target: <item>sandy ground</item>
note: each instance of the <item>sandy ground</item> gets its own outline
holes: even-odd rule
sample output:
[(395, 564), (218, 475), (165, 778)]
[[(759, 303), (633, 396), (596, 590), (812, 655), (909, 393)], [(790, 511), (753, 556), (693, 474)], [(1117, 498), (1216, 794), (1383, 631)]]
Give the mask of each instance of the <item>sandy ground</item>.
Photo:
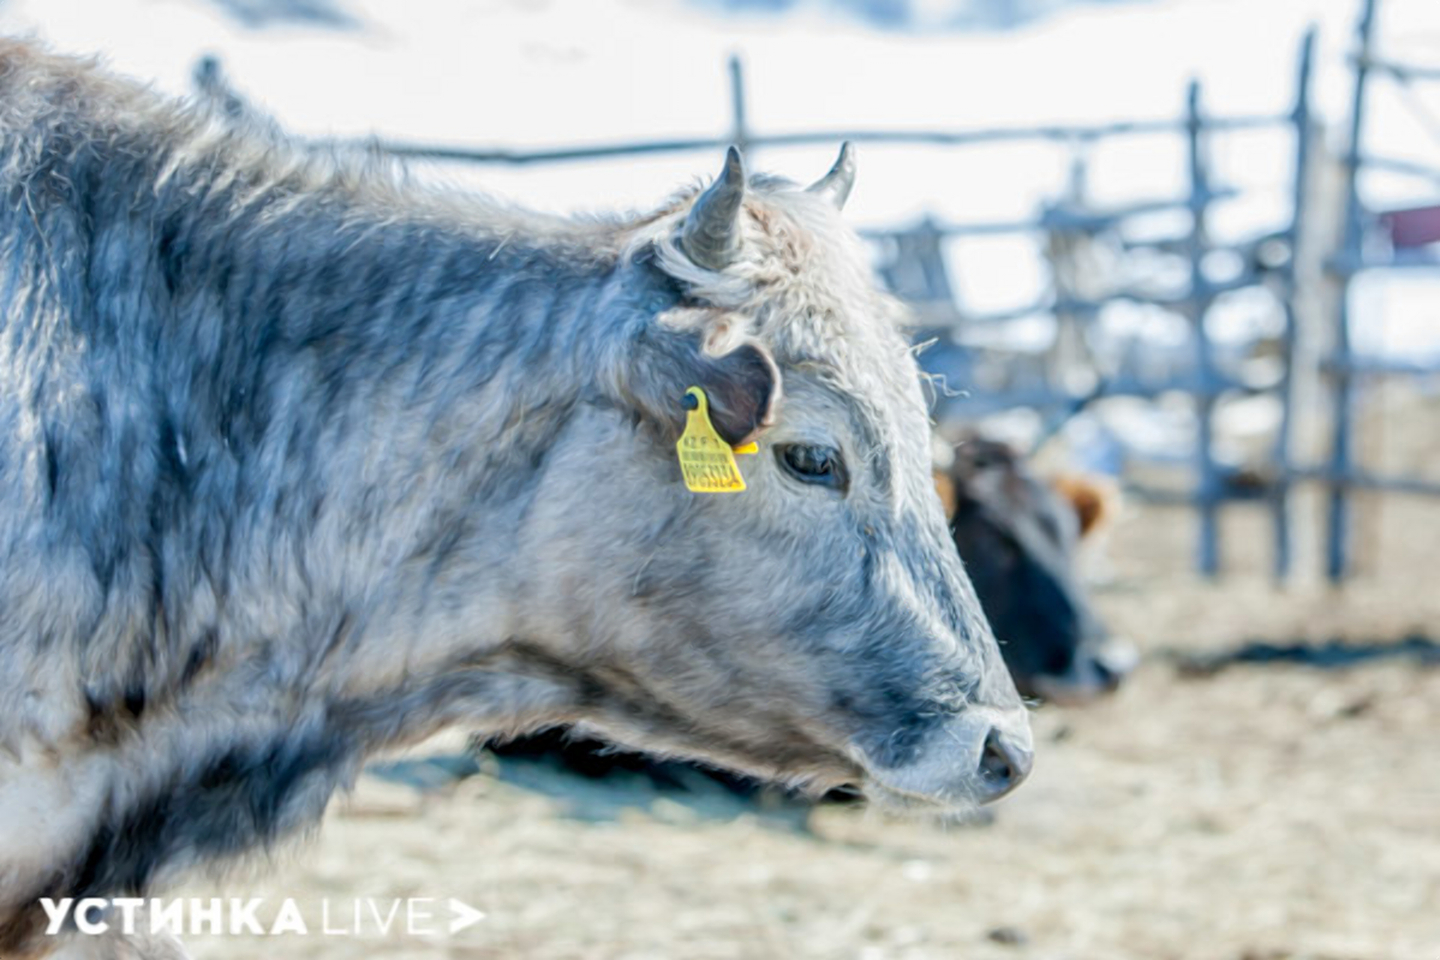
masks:
[[(1086, 708), (1038, 710), (1039, 763), (1029, 784), (999, 806), (991, 825), (960, 827), (891, 821), (852, 807), (814, 812), (808, 835), (751, 815), (720, 823), (666, 802), (599, 823), (567, 817), (555, 801), (481, 775), (428, 795), (366, 777), (351, 801), (335, 804), (319, 838), (279, 861), (261, 879), (192, 884), (185, 893), (296, 897), (308, 915), (329, 898), (456, 897), (487, 912), (487, 920), (447, 938), (358, 936), (190, 939), (199, 958), (541, 958), (545, 960), (779, 958), (1040, 960), (1044, 958), (1215, 958), (1219, 960), (1435, 960), (1440, 957), (1440, 669), (1395, 661), (1330, 672), (1295, 666), (1232, 667), (1207, 678), (1181, 675), (1164, 651), (1217, 650), (1251, 638), (1393, 640), (1414, 631), (1440, 633), (1440, 587), (1435, 572), (1440, 503), (1392, 499), (1366, 515), (1366, 574), (1340, 592), (1317, 586), (1275, 591), (1263, 577), (1266, 529), (1258, 512), (1241, 509), (1226, 521), (1227, 556), (1236, 572), (1214, 585), (1189, 576), (1190, 515), (1133, 506), (1119, 519), (1106, 548), (1112, 580), (1098, 597), (1113, 625), (1135, 639), (1147, 656), (1131, 683), (1112, 701)], [(1422, 426), (1405, 457), (1435, 467), (1440, 417), (1429, 402), (1408, 421)]]

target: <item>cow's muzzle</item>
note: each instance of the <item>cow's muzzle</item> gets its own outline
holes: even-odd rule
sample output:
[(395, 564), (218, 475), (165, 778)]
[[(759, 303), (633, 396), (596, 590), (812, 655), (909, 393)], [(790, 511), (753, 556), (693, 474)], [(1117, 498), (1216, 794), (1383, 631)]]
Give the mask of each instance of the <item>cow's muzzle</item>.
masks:
[(984, 804), (998, 799), (1013, 791), (1029, 774), (1033, 765), (1033, 741), (1027, 716), (1018, 732), (998, 726), (992, 726), (983, 743), (979, 764), (980, 794), (977, 799)]
[(1028, 712), (1020, 706), (1009, 708), (972, 707), (946, 721), (932, 736), (926, 747), (912, 762), (886, 768), (861, 760), (867, 775), (867, 791), (880, 801), (897, 801), (900, 806), (942, 807), (952, 809), (993, 802), (1014, 790), (1029, 774), (1033, 764), (1033, 744)]

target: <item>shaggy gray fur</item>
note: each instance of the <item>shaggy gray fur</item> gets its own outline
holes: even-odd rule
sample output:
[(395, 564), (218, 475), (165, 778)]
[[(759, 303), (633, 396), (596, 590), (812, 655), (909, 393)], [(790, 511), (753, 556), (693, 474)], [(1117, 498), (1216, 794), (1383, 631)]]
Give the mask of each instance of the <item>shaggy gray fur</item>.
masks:
[[(773, 178), (751, 177), (738, 215), (735, 259), (717, 272), (691, 263), (675, 240), (695, 195), (685, 194), (648, 216), (614, 221), (566, 221), (410, 185), (396, 172), (294, 148), (273, 128), (183, 107), (77, 62), (7, 42), (0, 52), (0, 810), (0, 954), (37, 948), (35, 898), (143, 893), (196, 865), (227, 860), (313, 823), (367, 755), (457, 723), (503, 733), (568, 722), (618, 741), (815, 787), (862, 781), (875, 796), (952, 806), (976, 795), (978, 746), (992, 726), (1029, 747), (1022, 709), (951, 546), (930, 480), (927, 426), (916, 369), (858, 244), (829, 199)], [(705, 386), (726, 439), (759, 438), (760, 454), (740, 459), (750, 489), (741, 495), (693, 495), (683, 487), (673, 449), (688, 385)], [(853, 480), (847, 493), (796, 483), (776, 455), (791, 443), (822, 443), (843, 450)]]

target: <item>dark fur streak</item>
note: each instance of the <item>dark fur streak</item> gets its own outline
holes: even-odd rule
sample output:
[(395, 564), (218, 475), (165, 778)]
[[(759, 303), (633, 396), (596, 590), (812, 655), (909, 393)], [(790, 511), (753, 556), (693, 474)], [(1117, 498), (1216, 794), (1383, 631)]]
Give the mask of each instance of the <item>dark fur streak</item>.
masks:
[(271, 844), (285, 828), (286, 806), (305, 777), (334, 767), (345, 760), (349, 750), (343, 740), (323, 731), (297, 737), (287, 736), (256, 744), (234, 745), (194, 772), (180, 771), (150, 794), (118, 810), (114, 797), (99, 826), (66, 876), (45, 895), (65, 897), (144, 895), (158, 866), (177, 851), (190, 850), (204, 856), (230, 856), (256, 843)]
[(43, 447), (47, 488), (52, 505), (57, 498), (61, 468), (57, 449), (58, 441), (52, 429), (47, 427), (44, 432)]

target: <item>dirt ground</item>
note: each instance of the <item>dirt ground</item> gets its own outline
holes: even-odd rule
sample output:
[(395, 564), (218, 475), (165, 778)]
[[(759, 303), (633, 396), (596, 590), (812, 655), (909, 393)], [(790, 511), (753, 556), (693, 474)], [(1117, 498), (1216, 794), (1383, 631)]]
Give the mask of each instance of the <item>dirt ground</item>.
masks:
[[(1113, 627), (1134, 639), (1146, 655), (1133, 680), (1112, 700), (1086, 708), (1037, 710), (1038, 760), (1032, 780), (999, 806), (990, 825), (959, 827), (892, 821), (853, 807), (818, 810), (806, 834), (754, 816), (714, 822), (668, 802), (599, 823), (566, 816), (555, 801), (481, 775), (429, 794), (366, 777), (351, 800), (335, 804), (320, 836), (254, 879), (190, 885), (184, 893), (295, 897), (307, 911), (324, 898), (456, 897), (487, 912), (485, 921), (447, 938), (355, 936), (191, 939), (198, 958), (535, 958), (546, 960), (714, 960), (725, 958), (1088, 960), (1183, 958), (1230, 960), (1440, 960), (1440, 668), (1389, 660), (1338, 672), (1298, 666), (1234, 666), (1204, 678), (1181, 674), (1166, 652), (1219, 650), (1249, 639), (1387, 641), (1416, 632), (1440, 635), (1440, 503), (1394, 498), (1364, 511), (1365, 574), (1338, 592), (1316, 584), (1275, 591), (1264, 576), (1268, 530), (1259, 511), (1240, 507), (1226, 520), (1226, 555), (1233, 572), (1214, 584), (1199, 583), (1187, 571), (1192, 544), (1190, 514), (1156, 508), (1127, 507), (1104, 548), (1108, 579), (1098, 598)], [(1440, 405), (1431, 400), (1405, 411), (1410, 441), (1398, 455), (1409, 465), (1438, 466)]]

